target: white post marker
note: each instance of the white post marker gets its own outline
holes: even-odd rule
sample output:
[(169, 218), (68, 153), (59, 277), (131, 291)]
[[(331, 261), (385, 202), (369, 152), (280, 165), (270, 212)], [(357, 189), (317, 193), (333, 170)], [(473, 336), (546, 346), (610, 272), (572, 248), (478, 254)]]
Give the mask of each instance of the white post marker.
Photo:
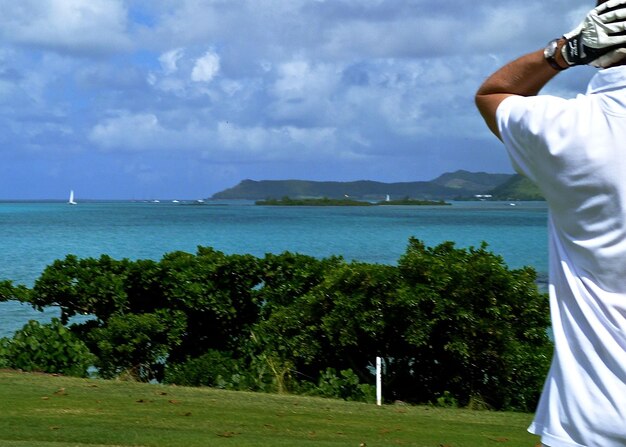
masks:
[(382, 391), (381, 368), (381, 357), (376, 357), (376, 389), (377, 401), (377, 405), (380, 406), (382, 405)]

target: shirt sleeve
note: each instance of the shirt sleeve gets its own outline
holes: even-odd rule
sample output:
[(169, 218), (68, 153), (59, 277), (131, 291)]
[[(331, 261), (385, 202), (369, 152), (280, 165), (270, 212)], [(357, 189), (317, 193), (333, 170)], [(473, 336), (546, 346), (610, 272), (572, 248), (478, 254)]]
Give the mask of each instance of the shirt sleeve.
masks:
[(567, 100), (560, 98), (546, 95), (527, 97), (513, 95), (506, 98), (500, 104), (496, 113), (497, 124), (502, 139), (515, 170), (540, 186), (542, 177), (553, 175), (553, 166), (557, 159), (553, 150), (558, 150), (558, 145), (553, 144), (566, 129)]

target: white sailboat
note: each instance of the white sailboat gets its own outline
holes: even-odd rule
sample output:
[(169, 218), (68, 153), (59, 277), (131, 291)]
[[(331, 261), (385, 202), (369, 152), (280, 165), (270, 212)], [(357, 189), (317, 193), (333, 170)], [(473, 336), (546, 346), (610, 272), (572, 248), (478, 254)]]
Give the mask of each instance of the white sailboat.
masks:
[(74, 199), (74, 192), (72, 189), (70, 192), (69, 201), (68, 199), (68, 204), (72, 205), (76, 205), (77, 203)]

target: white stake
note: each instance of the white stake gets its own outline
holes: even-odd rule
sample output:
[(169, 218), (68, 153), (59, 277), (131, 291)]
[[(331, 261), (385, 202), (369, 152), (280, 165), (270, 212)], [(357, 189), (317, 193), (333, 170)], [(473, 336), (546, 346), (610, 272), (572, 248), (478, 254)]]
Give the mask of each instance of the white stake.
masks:
[(380, 406), (382, 405), (382, 391), (381, 368), (381, 357), (376, 357), (376, 387), (377, 401), (377, 405)]

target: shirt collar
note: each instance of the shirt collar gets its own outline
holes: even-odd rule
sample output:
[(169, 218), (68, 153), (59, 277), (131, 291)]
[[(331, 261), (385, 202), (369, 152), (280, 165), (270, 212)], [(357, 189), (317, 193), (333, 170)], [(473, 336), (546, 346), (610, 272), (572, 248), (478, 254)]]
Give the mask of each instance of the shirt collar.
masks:
[(626, 88), (626, 66), (618, 66), (598, 71), (595, 75), (594, 75), (588, 85), (587, 94), (591, 94), (611, 91), (617, 89)]

